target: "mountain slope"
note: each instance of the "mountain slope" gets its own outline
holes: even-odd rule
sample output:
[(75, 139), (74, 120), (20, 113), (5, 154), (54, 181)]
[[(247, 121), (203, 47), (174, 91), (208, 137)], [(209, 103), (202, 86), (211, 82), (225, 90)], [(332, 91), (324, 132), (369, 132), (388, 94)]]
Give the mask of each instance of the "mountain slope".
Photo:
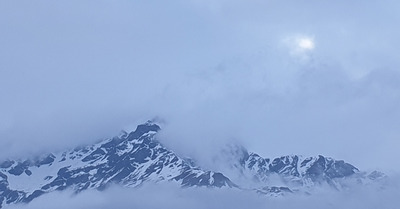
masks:
[(84, 147), (57, 154), (51, 154), (34, 160), (14, 161), (9, 160), (0, 164), (0, 204), (8, 204), (22, 202), (28, 202), (41, 195), (56, 190), (72, 189), (77, 192), (87, 189), (105, 189), (108, 185), (115, 183), (130, 187), (136, 187), (146, 182), (174, 181), (184, 187), (198, 186), (215, 187), (236, 187), (227, 177), (220, 173), (203, 170), (193, 165), (189, 160), (181, 158), (158, 142), (153, 136), (161, 129), (155, 124), (148, 122), (138, 126), (134, 132), (110, 139), (91, 146)]

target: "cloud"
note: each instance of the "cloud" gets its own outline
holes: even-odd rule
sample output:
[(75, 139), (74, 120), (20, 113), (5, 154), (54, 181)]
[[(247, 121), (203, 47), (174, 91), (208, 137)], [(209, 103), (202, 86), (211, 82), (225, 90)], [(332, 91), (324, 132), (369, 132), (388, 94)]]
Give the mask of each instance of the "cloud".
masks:
[(320, 208), (335, 209), (342, 208), (346, 209), (361, 208), (373, 209), (380, 208), (392, 208), (399, 204), (398, 195), (400, 194), (398, 188), (392, 187), (391, 186), (385, 189), (379, 189), (372, 187), (359, 187), (352, 190), (342, 192), (323, 190), (315, 195), (298, 195), (274, 198), (259, 195), (254, 192), (231, 189), (190, 188), (184, 189), (179, 188), (176, 184), (170, 183), (153, 185), (149, 184), (139, 188), (123, 188), (118, 186), (114, 186), (104, 191), (90, 190), (74, 195), (71, 191), (55, 192), (44, 195), (34, 200), (28, 205), (12, 205), (9, 209), (19, 209), (74, 208), (78, 209), (82, 208), (110, 208), (114, 207), (123, 208), (150, 208), (154, 209), (163, 208), (183, 208), (202, 209), (233, 208), (231, 209), (251, 208), (255, 209), (262, 208), (281, 209), (304, 208)]
[[(395, 125), (400, 113), (398, 92), (400, 87), (398, 42), (399, 32), (396, 28), (400, 16), (396, 10), (398, 2), (389, 0), (377, 2), (345, 1), (325, 2), (311, 1), (306, 4), (298, 1), (202, 1), (142, 2), (138, 1), (100, 2), (82, 1), (54, 2), (43, 0), (34, 4), (28, 1), (1, 1), (0, 6), (0, 26), (7, 29), (0, 34), (0, 118), (0, 158), (31, 155), (45, 151), (53, 151), (88, 143), (118, 134), (120, 129), (132, 129), (134, 125), (156, 116), (164, 119), (163, 133), (159, 137), (161, 141), (184, 155), (206, 158), (219, 150), (218, 146), (233, 140), (267, 157), (294, 153), (308, 155), (322, 154), (346, 160), (362, 168), (392, 169), (392, 159), (398, 157), (397, 147), (400, 133)], [(312, 40), (315, 45), (314, 50), (293, 56), (293, 49), (284, 42), (288, 37), (291, 41)]]

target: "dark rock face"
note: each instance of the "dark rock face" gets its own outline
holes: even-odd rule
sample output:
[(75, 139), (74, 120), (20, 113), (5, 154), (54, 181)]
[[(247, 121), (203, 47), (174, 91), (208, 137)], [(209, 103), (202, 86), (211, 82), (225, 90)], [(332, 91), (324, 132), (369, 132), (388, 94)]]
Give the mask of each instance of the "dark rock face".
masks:
[(0, 172), (0, 209), (4, 203), (7, 204), (8, 204), (20, 201), (21, 200), (26, 197), (26, 194), (23, 192), (9, 189), (8, 177), (4, 173)]
[(8, 173), (18, 176), (22, 174), (30, 165), (30, 162), (27, 160), (23, 162), (19, 162), (16, 166), (12, 167), (9, 171), (8, 169)]
[(248, 156), (242, 169), (247, 170), (253, 174), (259, 182), (268, 182), (270, 175), (278, 175), (285, 184), (292, 186), (307, 187), (311, 187), (315, 185), (326, 183), (337, 189), (337, 186), (341, 186), (337, 182), (343, 179), (352, 177), (356, 174), (360, 173), (357, 168), (341, 160), (334, 160), (334, 159), (322, 156), (304, 158), (296, 155), (279, 157), (272, 160), (265, 158), (265, 159), (254, 153), (250, 153)]
[(54, 162), (55, 156), (52, 154), (50, 154), (45, 157), (45, 158), (37, 160), (34, 164), (35, 164), (35, 166), (39, 167), (41, 166), (50, 164)]
[(300, 175), (297, 169), (296, 170), (299, 159), (299, 157), (297, 156), (293, 156), (292, 158), (288, 156), (284, 156), (286, 157), (275, 158), (269, 166), (269, 170), (270, 172), (279, 173), (296, 176), (300, 176)]
[(1, 163), (0, 164), (0, 168), (7, 168), (11, 167), (14, 163), (14, 161), (8, 160), (6, 161), (5, 161)]
[(287, 187), (281, 187), (273, 186), (271, 187), (267, 186), (257, 190), (256, 189), (257, 193), (270, 196), (283, 196), (289, 193), (293, 193), (294, 192)]
[[(43, 194), (57, 190), (63, 190), (67, 188), (71, 188), (77, 192), (89, 189), (105, 189), (109, 185), (114, 183), (129, 187), (135, 187), (147, 182), (174, 181), (184, 187), (200, 186), (211, 187), (234, 187), (235, 185), (223, 174), (210, 171), (206, 171), (196, 166), (189, 160), (180, 157), (157, 141), (154, 136), (160, 130), (159, 126), (148, 121), (146, 124), (139, 125), (135, 131), (125, 135), (101, 142), (95, 145), (76, 149), (56, 155), (51, 154), (33, 161), (28, 160), (20, 162), (11, 161), (7, 161), (0, 163), (0, 208), (2, 203), (8, 204), (22, 202), (29, 202)], [(37, 187), (32, 187), (22, 191), (14, 190), (14, 185), (10, 185), (8, 179), (8, 175), (12, 175), (16, 178), (21, 178), (28, 179), (32, 176), (39, 175), (43, 175)], [(50, 172), (39, 172), (42, 169)]]

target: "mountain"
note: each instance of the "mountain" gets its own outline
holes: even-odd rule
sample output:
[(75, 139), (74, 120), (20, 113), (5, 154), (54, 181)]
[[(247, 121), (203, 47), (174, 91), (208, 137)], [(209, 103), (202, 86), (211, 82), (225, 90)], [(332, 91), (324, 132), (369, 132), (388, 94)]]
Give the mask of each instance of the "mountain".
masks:
[(52, 191), (70, 188), (77, 192), (87, 189), (104, 189), (111, 184), (120, 184), (129, 187), (136, 187), (146, 182), (174, 181), (184, 187), (198, 186), (213, 187), (233, 187), (237, 186), (221, 173), (204, 170), (194, 165), (189, 159), (185, 159), (178, 156), (155, 139), (155, 134), (161, 129), (158, 125), (148, 122), (141, 125), (133, 132), (92, 145), (57, 154), (50, 154), (37, 159), (20, 161), (8, 160), (0, 164), (0, 206), (13, 203), (27, 203), (41, 195)]
[(312, 157), (304, 157), (300, 155), (293, 155), (283, 156), (271, 159), (262, 157), (255, 153), (249, 152), (243, 147), (235, 145), (231, 145), (225, 148), (222, 155), (219, 164), (225, 165), (225, 169), (221, 169), (223, 173), (228, 175), (239, 187), (243, 188), (256, 190), (259, 193), (274, 196), (278, 196), (290, 193), (300, 192), (305, 193), (311, 193), (313, 189), (319, 186), (326, 186), (339, 191), (350, 188), (353, 183), (361, 185), (365, 185), (377, 182), (386, 178), (386, 174), (376, 171), (369, 173), (361, 171), (354, 166), (342, 160), (338, 160), (320, 155)]
[[(216, 172), (199, 167), (191, 159), (183, 158), (164, 146), (155, 137), (161, 127), (149, 121), (147, 123), (139, 125), (136, 130), (89, 146), (81, 147), (61, 153), (44, 155), (33, 159), (21, 160), (6, 160), (0, 164), (0, 207), (17, 203), (28, 203), (34, 199), (46, 193), (68, 189), (71, 189), (77, 193), (87, 189), (105, 190), (110, 184), (117, 184), (128, 187), (137, 187), (148, 182), (174, 182), (184, 187), (206, 187), (217, 188), (224, 187), (255, 191), (263, 195), (276, 196), (299, 192), (308, 192), (316, 185), (327, 184), (336, 189), (341, 189), (347, 185), (342, 180), (353, 179), (361, 182), (378, 180), (382, 178), (383, 174), (377, 172), (366, 175), (350, 164), (321, 156), (305, 158), (296, 155), (280, 157), (271, 160), (249, 152), (242, 147), (235, 146), (227, 152), (222, 152), (225, 157), (231, 159), (223, 164), (231, 168), (230, 176), (241, 176), (245, 181), (232, 181), (225, 172)], [(277, 176), (280, 181), (275, 181)]]

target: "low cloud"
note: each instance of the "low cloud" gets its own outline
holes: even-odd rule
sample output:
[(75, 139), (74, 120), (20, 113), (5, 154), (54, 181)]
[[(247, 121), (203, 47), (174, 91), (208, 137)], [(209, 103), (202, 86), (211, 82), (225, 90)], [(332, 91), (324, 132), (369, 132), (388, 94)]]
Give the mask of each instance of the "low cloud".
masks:
[(312, 195), (291, 195), (283, 197), (267, 197), (251, 191), (244, 191), (233, 189), (221, 189), (193, 188), (181, 189), (175, 184), (170, 183), (166, 184), (147, 184), (142, 187), (136, 189), (132, 188), (123, 188), (115, 185), (104, 191), (90, 190), (74, 195), (71, 191), (55, 192), (44, 195), (34, 200), (28, 205), (14, 205), (6, 208), (15, 209), (37, 209), (58, 208), (62, 209), (73, 208), (77, 209), (92, 208), (104, 209), (109, 208), (150, 208), (154, 209), (163, 208), (174, 208), (209, 209), (226, 208), (239, 209), (246, 208), (259, 209), (263, 208), (278, 209), (311, 208), (342, 209), (352, 209), (357, 208), (374, 209), (378, 208), (389, 209), (396, 207), (400, 203), (398, 197), (400, 194), (399, 187), (393, 187), (393, 184), (399, 184), (397, 180), (385, 189), (381, 189), (373, 187), (354, 187), (351, 190), (340, 192), (329, 190), (322, 190), (318, 194)]

